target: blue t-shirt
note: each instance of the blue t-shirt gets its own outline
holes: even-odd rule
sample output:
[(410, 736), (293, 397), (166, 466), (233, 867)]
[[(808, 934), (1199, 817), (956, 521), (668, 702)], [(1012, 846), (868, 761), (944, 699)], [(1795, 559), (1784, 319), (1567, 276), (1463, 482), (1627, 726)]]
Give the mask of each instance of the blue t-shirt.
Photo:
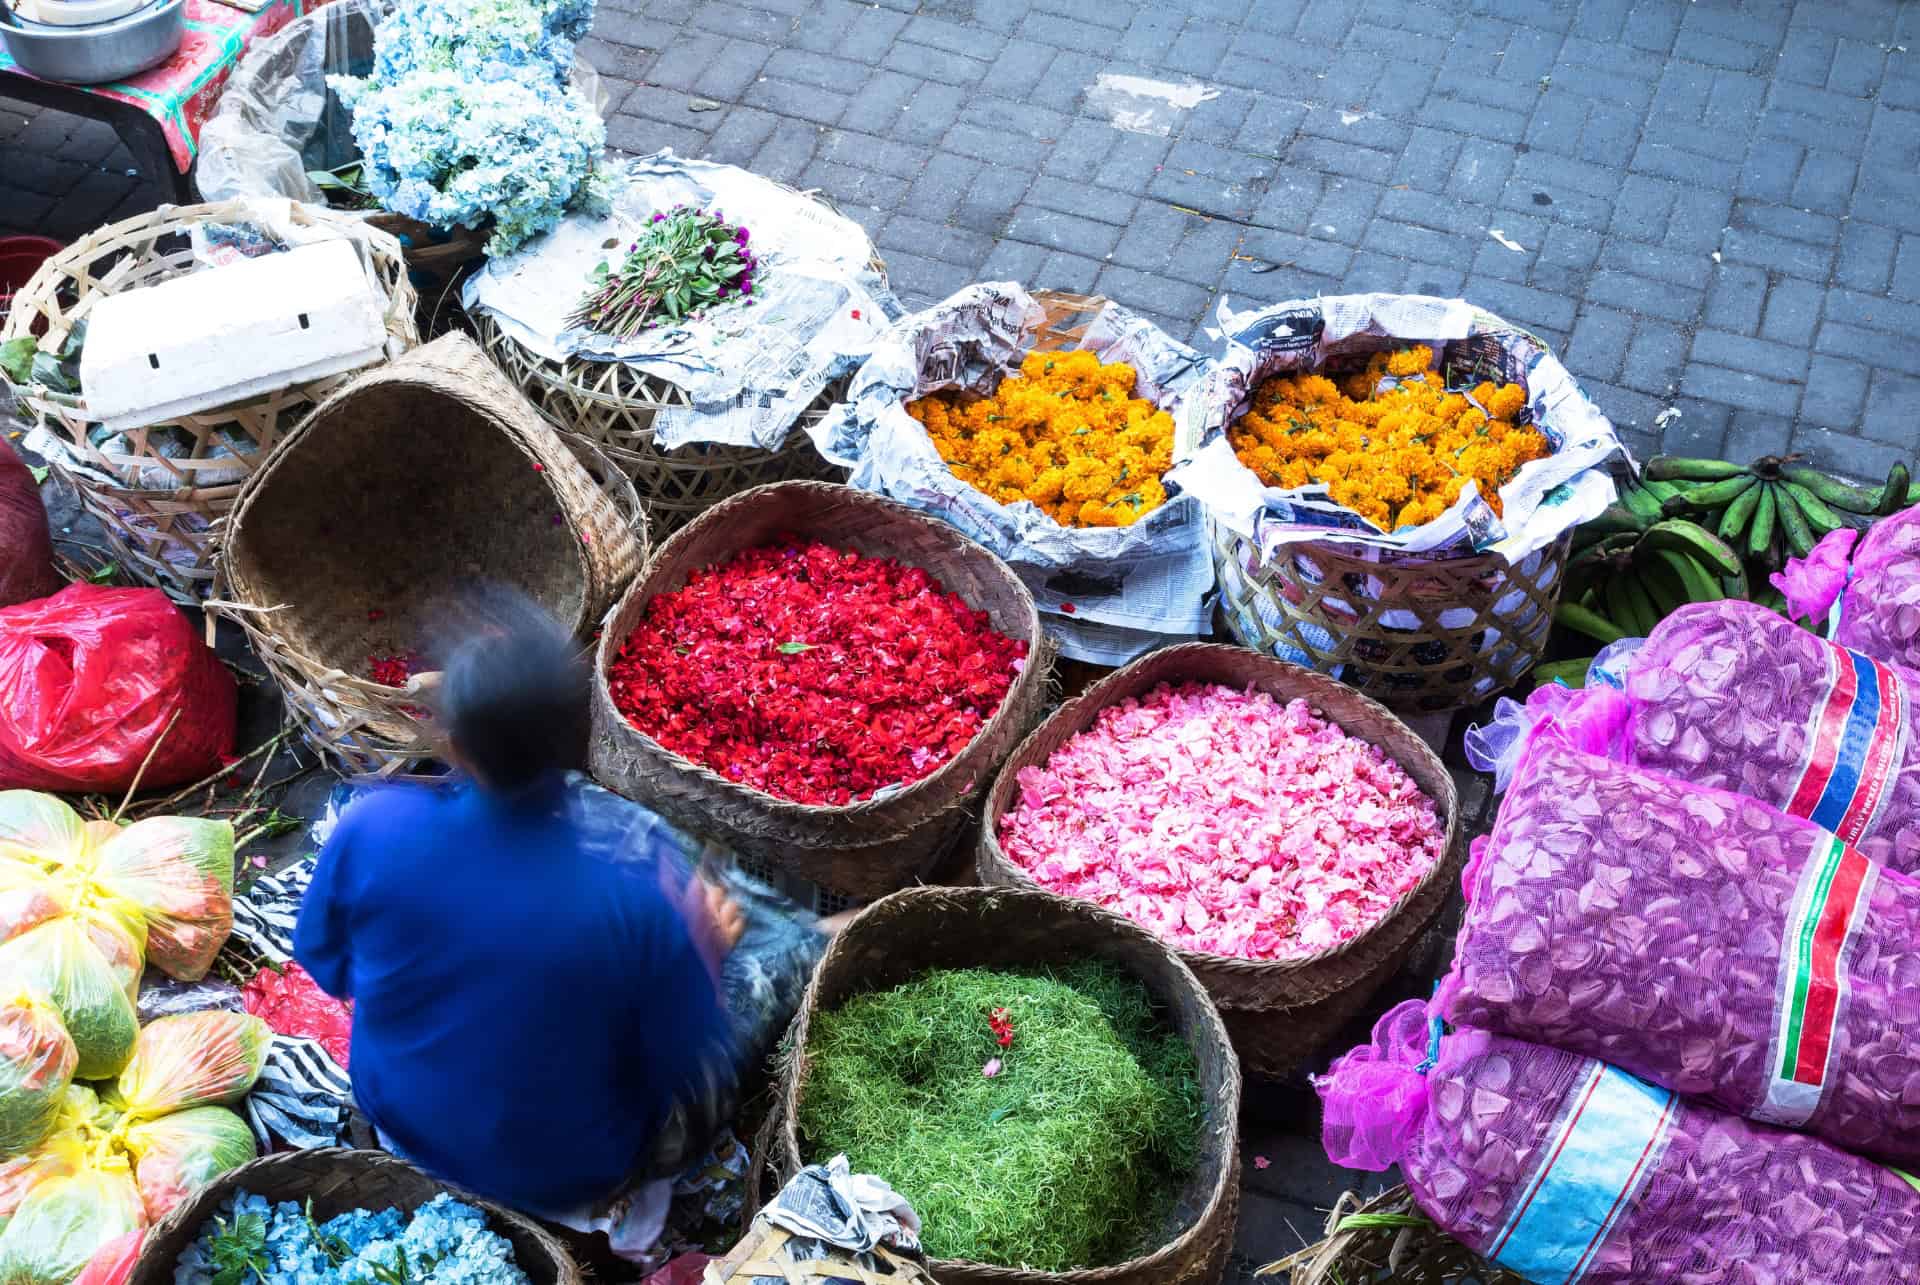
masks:
[(559, 1212), (612, 1194), (644, 1158), (651, 1133), (695, 1076), (702, 1054), (727, 1037), (715, 984), (651, 866), (623, 866), (584, 850), (557, 779), (509, 803), (474, 788), (392, 787), (369, 796), (348, 809), (322, 851), (295, 930), (295, 955), (323, 990), (354, 1001), (350, 1071), (359, 1105), (407, 1156), (446, 1180), (531, 1212)]

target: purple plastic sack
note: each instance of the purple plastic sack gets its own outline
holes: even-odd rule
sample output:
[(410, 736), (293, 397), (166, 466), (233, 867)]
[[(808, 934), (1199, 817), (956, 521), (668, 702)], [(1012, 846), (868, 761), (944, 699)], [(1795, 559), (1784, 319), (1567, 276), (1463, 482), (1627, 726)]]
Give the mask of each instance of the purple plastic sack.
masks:
[(1840, 606), (1838, 626), (1831, 636), (1843, 646), (1920, 670), (1920, 508), (1909, 508), (1879, 521), (1854, 545), (1854, 533), (1843, 528), (1823, 538), (1807, 559), (1793, 559), (1771, 581), (1785, 594), (1796, 617), (1808, 617), (1817, 624), (1827, 619), (1837, 598)]
[[(1397, 1161), (1420, 1208), (1467, 1247), (1534, 1281), (1619, 1285), (1674, 1281), (1691, 1285), (1809, 1285), (1813, 1282), (1883, 1285), (1909, 1281), (1920, 1255), (1920, 1182), (1804, 1135), (1755, 1124), (1683, 1100), (1596, 1060), (1477, 1031), (1460, 1031), (1431, 1041), (1427, 1005), (1412, 1000), (1390, 1011), (1374, 1029), (1373, 1043), (1343, 1057), (1316, 1083), (1324, 1106), (1323, 1142), (1335, 1164), (1380, 1171)], [(1422, 1074), (1431, 1048), (1438, 1059)]]
[(1906, 875), (1920, 873), (1920, 673), (1831, 644), (1754, 603), (1728, 601), (1683, 607), (1665, 619), (1631, 658), (1623, 693), (1598, 684), (1567, 695), (1543, 688), (1528, 703), (1527, 718), (1580, 726), (1580, 747), (1697, 784), (1739, 792), (1831, 830), (1869, 859)]
[(1532, 737), (1487, 843), (1477, 846), (1465, 877), (1468, 902), (1453, 965), (1434, 1002), (1447, 1021), (1599, 1058), (1638, 1076), (1749, 1118), (1813, 1133), (1856, 1153), (1908, 1167), (1920, 1166), (1920, 883), (1875, 866), (1823, 829), (1743, 796), (1699, 787), (1570, 748), (1547, 726)]

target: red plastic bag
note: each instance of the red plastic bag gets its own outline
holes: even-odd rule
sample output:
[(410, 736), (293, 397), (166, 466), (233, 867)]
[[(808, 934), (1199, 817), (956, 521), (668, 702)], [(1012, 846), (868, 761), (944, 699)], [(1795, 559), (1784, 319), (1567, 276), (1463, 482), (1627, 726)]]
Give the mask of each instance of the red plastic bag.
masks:
[(121, 1285), (127, 1279), (139, 1257), (145, 1234), (144, 1230), (127, 1233), (101, 1246), (70, 1285)]
[(283, 1035), (315, 1039), (343, 1070), (348, 1068), (351, 1027), (351, 1007), (323, 992), (297, 963), (288, 962), (281, 971), (264, 967), (243, 987), (242, 1000), (246, 1012), (264, 1020), (273, 1031)]
[(4, 439), (0, 439), (0, 552), (0, 608), (57, 593), (64, 582), (55, 569), (48, 520), (39, 488), (29, 469)]
[(676, 1257), (644, 1281), (641, 1285), (700, 1285), (703, 1272), (707, 1265), (717, 1260), (698, 1252), (689, 1252)]
[(53, 596), (0, 609), (0, 789), (115, 792), (126, 788), (164, 731), (164, 738), (141, 778), (142, 787), (181, 785), (211, 773), (234, 746), (237, 693), (235, 683), (186, 618), (159, 590), (114, 588), (76, 582)]

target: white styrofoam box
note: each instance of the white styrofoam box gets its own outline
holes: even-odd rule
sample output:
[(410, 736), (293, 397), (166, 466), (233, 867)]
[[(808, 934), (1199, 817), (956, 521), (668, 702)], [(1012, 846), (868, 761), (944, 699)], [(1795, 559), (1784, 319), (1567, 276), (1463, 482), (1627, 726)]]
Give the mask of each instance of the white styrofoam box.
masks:
[(82, 393), (90, 415), (116, 432), (171, 420), (295, 384), (371, 365), (382, 357), (386, 339), (381, 303), (353, 245), (343, 237), (194, 272), (155, 285), (101, 298), (91, 312), (80, 364)]

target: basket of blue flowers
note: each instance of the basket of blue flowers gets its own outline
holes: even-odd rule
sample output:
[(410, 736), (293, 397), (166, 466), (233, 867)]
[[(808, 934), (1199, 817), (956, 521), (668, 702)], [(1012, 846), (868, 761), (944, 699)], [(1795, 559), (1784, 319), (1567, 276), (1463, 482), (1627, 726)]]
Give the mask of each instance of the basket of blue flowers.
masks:
[(406, 1162), (383, 1152), (329, 1148), (272, 1155), (228, 1172), (187, 1198), (148, 1232), (126, 1285), (173, 1285), (177, 1281), (388, 1281), (458, 1280), (473, 1285), (580, 1285), (582, 1274), (559, 1240), (532, 1220), (471, 1195), (451, 1190)]

